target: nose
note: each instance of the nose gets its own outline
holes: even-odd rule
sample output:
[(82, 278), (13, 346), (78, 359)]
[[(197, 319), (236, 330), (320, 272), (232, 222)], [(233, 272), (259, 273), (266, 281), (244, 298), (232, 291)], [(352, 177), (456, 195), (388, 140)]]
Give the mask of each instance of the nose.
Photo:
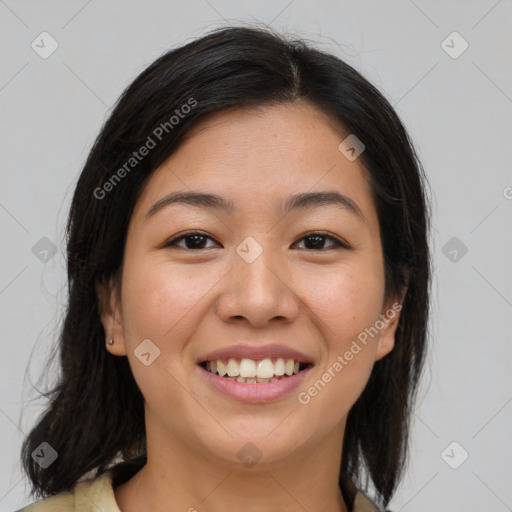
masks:
[(244, 319), (253, 326), (260, 327), (266, 326), (272, 320), (287, 323), (297, 318), (300, 308), (300, 302), (295, 292), (289, 271), (284, 263), (278, 261), (278, 257), (270, 251), (263, 250), (260, 256), (250, 263), (246, 261), (235, 252), (233, 256), (233, 265), (231, 270), (223, 281), (223, 287), (217, 302), (217, 314), (222, 321), (227, 322), (240, 321)]

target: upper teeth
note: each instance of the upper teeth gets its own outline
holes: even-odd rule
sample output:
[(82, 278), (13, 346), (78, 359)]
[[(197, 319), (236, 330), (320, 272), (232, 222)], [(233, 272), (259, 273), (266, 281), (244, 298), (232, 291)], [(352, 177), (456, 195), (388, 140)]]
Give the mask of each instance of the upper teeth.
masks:
[(274, 363), (270, 357), (257, 361), (245, 358), (238, 360), (233, 358), (229, 358), (226, 363), (222, 360), (210, 361), (206, 363), (206, 368), (212, 373), (217, 373), (221, 376), (249, 378), (269, 379), (275, 376), (281, 376), (285, 375), (290, 376), (299, 372), (300, 362), (290, 359), (276, 358)]

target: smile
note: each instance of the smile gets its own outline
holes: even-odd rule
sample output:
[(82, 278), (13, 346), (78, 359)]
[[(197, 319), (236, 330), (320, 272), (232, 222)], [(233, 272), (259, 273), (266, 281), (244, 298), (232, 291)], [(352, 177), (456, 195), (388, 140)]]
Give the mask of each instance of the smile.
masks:
[(204, 369), (215, 375), (240, 383), (252, 384), (277, 382), (282, 379), (286, 379), (297, 374), (311, 365), (293, 359), (275, 358), (267, 358), (259, 360), (244, 358), (236, 358), (220, 359), (205, 361), (200, 364)]
[(308, 376), (314, 364), (301, 362), (293, 359), (276, 358), (252, 359), (241, 358), (243, 359), (228, 358), (227, 360), (215, 359), (204, 361), (196, 366), (200, 376), (211, 390), (237, 402), (259, 404), (274, 402), (287, 397), (300, 386)]

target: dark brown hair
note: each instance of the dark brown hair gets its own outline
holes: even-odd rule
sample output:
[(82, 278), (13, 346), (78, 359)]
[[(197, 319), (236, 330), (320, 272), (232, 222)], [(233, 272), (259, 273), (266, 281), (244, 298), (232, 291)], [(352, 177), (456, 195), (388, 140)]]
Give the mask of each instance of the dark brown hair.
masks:
[[(44, 395), (50, 403), (22, 446), (23, 466), (33, 485), (32, 495), (42, 498), (72, 488), (82, 476), (91, 472), (97, 476), (116, 463), (116, 484), (127, 480), (146, 463), (144, 409), (144, 399), (132, 375), (127, 358), (112, 356), (105, 348), (105, 334), (100, 318), (96, 285), (120, 276), (128, 226), (136, 201), (152, 173), (176, 150), (188, 132), (209, 114), (238, 108), (304, 101), (331, 117), (364, 143), (365, 150), (360, 157), (369, 177), (380, 223), (387, 296), (401, 296), (406, 289), (393, 351), (375, 364), (368, 383), (347, 417), (339, 484), (351, 477), (359, 485), (374, 485), (377, 502), (388, 504), (402, 475), (406, 458), (411, 411), (425, 355), (430, 285), (430, 257), (427, 239), (429, 218), (423, 170), (408, 135), (392, 106), (362, 75), (338, 57), (319, 50), (303, 40), (286, 37), (267, 29), (240, 26), (221, 28), (161, 56), (147, 68), (124, 91), (101, 130), (89, 154), (74, 192), (67, 228), (68, 301), (59, 341), (60, 371), (58, 383)], [(58, 453), (58, 459), (45, 470), (33, 460), (31, 453), (42, 442), (48, 442)], [(167, 126), (155, 147), (128, 171), (126, 163), (159, 127)], [(176, 124), (170, 121), (172, 114), (186, 111)], [(194, 108), (180, 110), (181, 106), (194, 103)], [(115, 173), (124, 179), (112, 181)]]

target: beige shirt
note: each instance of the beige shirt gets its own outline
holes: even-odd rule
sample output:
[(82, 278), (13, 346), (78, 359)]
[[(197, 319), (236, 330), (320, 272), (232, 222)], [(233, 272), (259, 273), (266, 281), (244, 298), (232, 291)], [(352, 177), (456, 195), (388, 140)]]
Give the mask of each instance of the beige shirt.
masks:
[[(72, 491), (63, 492), (34, 503), (15, 512), (121, 512), (116, 502), (112, 482), (112, 473), (108, 471), (95, 479), (84, 480), (80, 482), (74, 487)], [(375, 503), (369, 499), (365, 493), (352, 487), (355, 492), (354, 503), (351, 512), (382, 512)]]

